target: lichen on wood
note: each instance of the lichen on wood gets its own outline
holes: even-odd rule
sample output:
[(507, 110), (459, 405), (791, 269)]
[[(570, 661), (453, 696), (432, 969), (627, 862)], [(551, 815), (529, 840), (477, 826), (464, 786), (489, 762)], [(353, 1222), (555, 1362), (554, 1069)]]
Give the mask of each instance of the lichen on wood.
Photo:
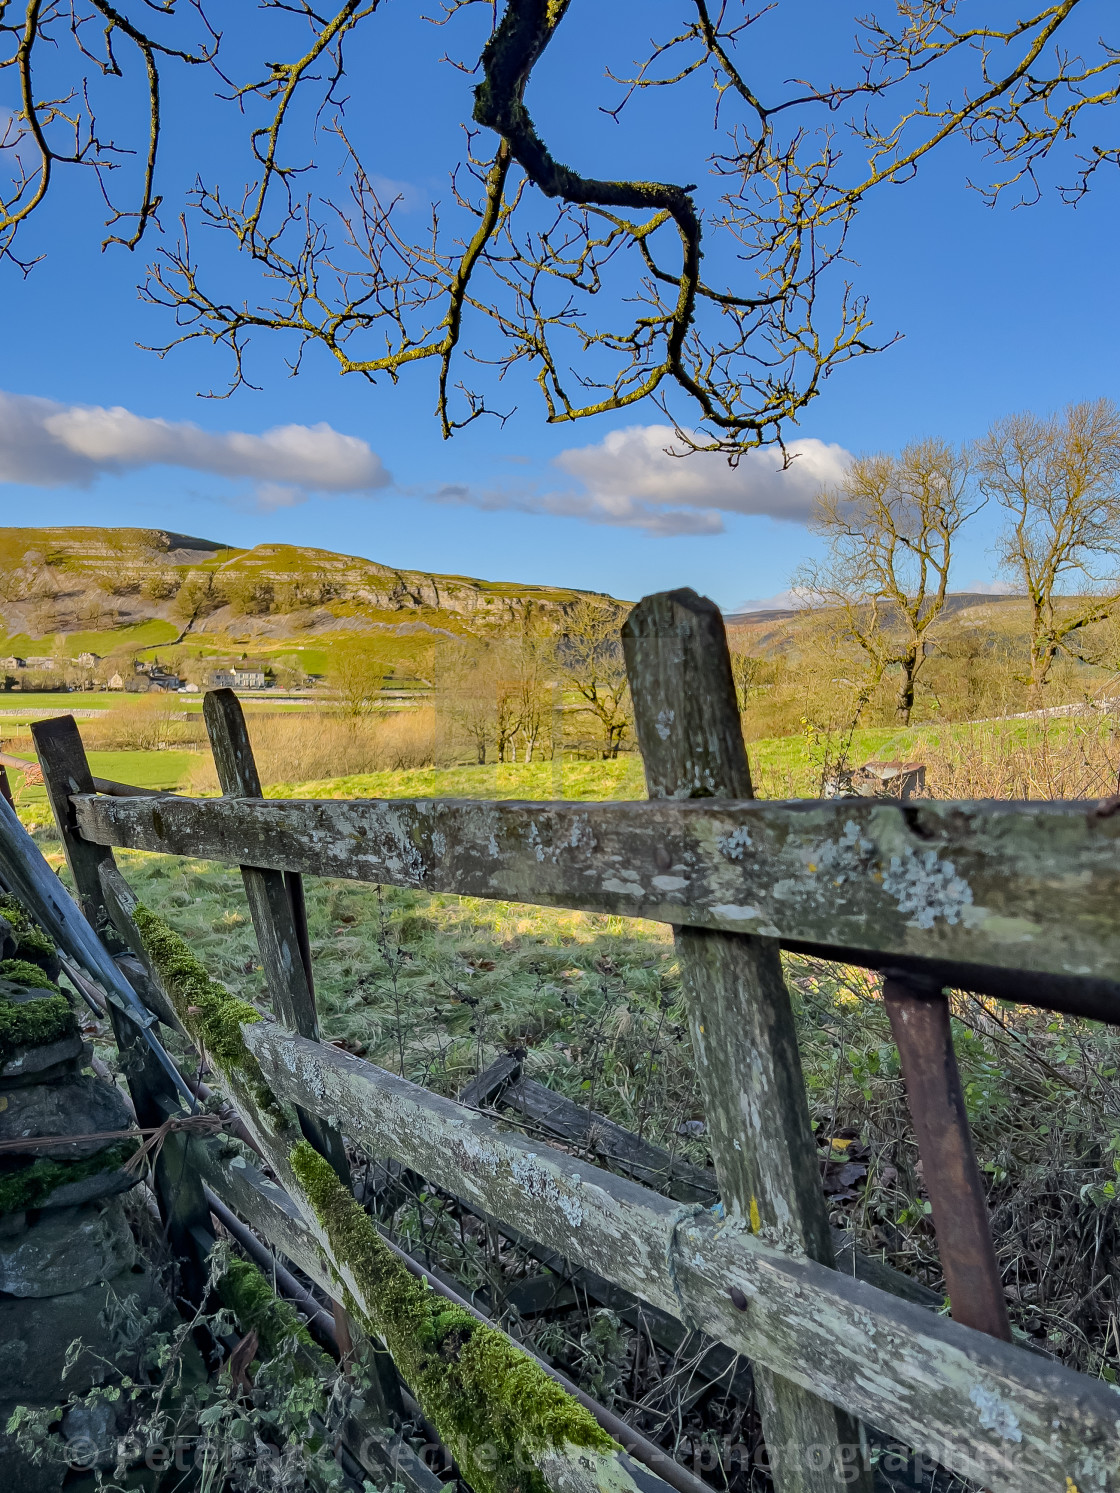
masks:
[[(605, 1461), (600, 1481), (620, 1481), (621, 1468), (610, 1467), (619, 1449), (591, 1415), (502, 1333), (482, 1323), (461, 1308), (447, 1303), (407, 1270), (386, 1245), (368, 1215), (344, 1189), (330, 1165), (304, 1141), (292, 1150), (290, 1165), (326, 1235), (332, 1253), (357, 1286), (361, 1298), (355, 1306), (371, 1331), (383, 1340), (423, 1408), (454, 1453), (468, 1481), (480, 1493), (544, 1493), (550, 1481), (540, 1469), (555, 1459)], [(526, 1453), (536, 1465), (525, 1467)]]

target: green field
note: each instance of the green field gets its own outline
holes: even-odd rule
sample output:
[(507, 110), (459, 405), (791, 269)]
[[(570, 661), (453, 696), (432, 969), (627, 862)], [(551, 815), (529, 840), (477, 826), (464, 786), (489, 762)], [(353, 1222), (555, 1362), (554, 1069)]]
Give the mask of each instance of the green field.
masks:
[(38, 711), (66, 711), (80, 709), (108, 709), (121, 698), (118, 694), (105, 691), (71, 692), (60, 690), (52, 692), (42, 691), (36, 692), (10, 691), (0, 694), (0, 716), (4, 719), (26, 720), (35, 718)]
[(646, 796), (641, 761), (635, 753), (611, 761), (517, 764), (494, 763), (490, 765), (361, 774), (324, 781), (277, 785), (265, 791), (270, 798), (429, 798), (442, 797), (546, 800), (556, 798), (579, 800), (633, 799)]
[(0, 652), (19, 656), (53, 654), (59, 657), (76, 658), (81, 652), (92, 652), (104, 656), (127, 650), (143, 650), (169, 644), (178, 636), (181, 629), (169, 621), (158, 618), (152, 618), (139, 623), (118, 627), (110, 630), (77, 632), (33, 638), (25, 633), (0, 637)]
[[(146, 788), (175, 789), (183, 786), (197, 757), (196, 753), (170, 750), (162, 752), (90, 752), (88, 756), (93, 776)], [(50, 826), (52, 822), (44, 788), (40, 785), (25, 786), (20, 771), (9, 768), (8, 775), (21, 819), (29, 826)]]
[[(545, 800), (561, 798), (581, 801), (635, 799), (646, 796), (640, 756), (632, 751), (612, 761), (508, 763), (365, 773), (322, 780), (279, 783), (266, 789), (267, 796), (281, 798), (420, 798), (443, 797)], [(833, 761), (839, 745), (805, 734), (750, 742), (748, 747), (757, 794), (765, 798), (818, 796), (826, 760)], [(858, 765), (874, 757), (920, 760), (940, 751), (970, 747), (975, 727), (964, 724), (896, 730), (877, 728), (855, 732), (848, 747), (848, 762)], [(185, 789), (200, 753), (189, 750), (90, 752), (96, 775), (144, 786)], [(1004, 748), (1060, 748), (1079, 738), (1089, 742), (1109, 734), (1110, 724), (1061, 718), (1044, 721), (1006, 720), (985, 725), (989, 740)], [(267, 701), (245, 701), (247, 714), (281, 714), (308, 709), (304, 704), (275, 705)], [(9, 737), (23, 717), (0, 715), (0, 738)], [(38, 812), (43, 790), (26, 789), (20, 803)], [(104, 695), (67, 696), (76, 708), (89, 708), (85, 702), (106, 700)], [(201, 708), (201, 697), (185, 697), (182, 704), (194, 712)], [(22, 739), (15, 752), (31, 756), (30, 743)], [(45, 703), (59, 696), (28, 697)]]

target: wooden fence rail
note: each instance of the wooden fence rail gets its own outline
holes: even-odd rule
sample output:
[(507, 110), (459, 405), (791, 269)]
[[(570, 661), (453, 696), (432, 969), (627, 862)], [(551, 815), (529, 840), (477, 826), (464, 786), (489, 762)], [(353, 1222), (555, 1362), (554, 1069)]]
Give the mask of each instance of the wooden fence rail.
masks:
[[(1120, 1400), (1108, 1386), (1012, 1345), (955, 1066), (943, 987), (949, 984), (1120, 1023), (1120, 815), (1113, 804), (754, 802), (719, 612), (689, 592), (647, 598), (625, 624), (624, 641), (650, 803), (273, 802), (262, 799), (238, 706), (229, 691), (206, 698), (206, 718), (226, 797), (208, 800), (105, 797), (95, 792), (74, 723), (53, 722), (36, 733), (44, 775), (83, 906), (95, 924), (146, 952), (111, 846), (190, 855), (241, 865), (278, 1021), (245, 1023), (241, 1035), (272, 1095), (295, 1108), (303, 1135), (346, 1178), (341, 1135), (373, 1157), (389, 1156), (472, 1206), (751, 1359), (778, 1493), (872, 1487), (863, 1421), (997, 1493), (1120, 1491)], [(632, 1181), (510, 1132), (495, 1120), (319, 1042), (297, 876), (302, 873), (657, 919), (674, 925), (721, 1202), (681, 1205)], [(943, 1318), (835, 1269), (779, 944), (884, 969), (955, 1320)], [(337, 1255), (252, 1088), (230, 1079), (248, 1125), (283, 1186), (192, 1141), (199, 1176), (231, 1207), (335, 1296), (344, 1285), (362, 1307), (364, 1285)], [(552, 1466), (542, 1475), (559, 1489), (573, 1473)], [(167, 1014), (175, 993), (157, 989), (152, 1002)]]
[(135, 798), (73, 797), (74, 825), (85, 843), (207, 858), (242, 865), (640, 918), (771, 938), (841, 960), (885, 965), (921, 961), (967, 967), (966, 987), (1106, 1020), (1120, 1016), (1120, 816), (1077, 803), (907, 803), (867, 800), (775, 802), (708, 800), (603, 803)]

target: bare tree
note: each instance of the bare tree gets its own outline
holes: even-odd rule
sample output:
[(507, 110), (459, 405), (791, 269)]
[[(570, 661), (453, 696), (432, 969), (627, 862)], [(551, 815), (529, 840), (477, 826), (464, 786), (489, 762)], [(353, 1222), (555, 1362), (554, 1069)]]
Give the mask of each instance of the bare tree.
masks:
[[(687, 185), (657, 179), (656, 128), (647, 131), (650, 160), (637, 179), (612, 178), (608, 140), (592, 141), (585, 170), (558, 162), (528, 107), (535, 72), (561, 27), (591, 50), (603, 45), (593, 10), (561, 0), (444, 0), (430, 47), (413, 39), (394, 65), (414, 78), (417, 111), (433, 85), (426, 72), (450, 46), (453, 86), (462, 87), (466, 150), (446, 163), (450, 189), (420, 234), (409, 233), (399, 197), (379, 186), (381, 164), (356, 143), (382, 138), (377, 128), (350, 133), (345, 95), (374, 93), (361, 62), (389, 25), (382, 0), (338, 0), (326, 14), (306, 0), (259, 0), (256, 17), (225, 51), (201, 0), (90, 0), (87, 6), (36, 0), (19, 13), (0, 3), (0, 71), (10, 68), (21, 103), (0, 128), (0, 254), (26, 270), (41, 247), (16, 248), (49, 195), (80, 167), (96, 173), (109, 205), (107, 242), (132, 248), (161, 232), (160, 211), (183, 225), (176, 241), (162, 245), (146, 293), (176, 317), (179, 341), (202, 340), (229, 350), (234, 386), (245, 377), (245, 347), (258, 332), (288, 339), (294, 367), (313, 348), (370, 382), (431, 367), (443, 435), (489, 412), (498, 381), (518, 367), (539, 390), (548, 421), (569, 422), (654, 400), (677, 426), (677, 448), (719, 449), (732, 458), (773, 439), (813, 401), (829, 371), (874, 348), (865, 300), (849, 283), (844, 241), (867, 194), (913, 176), (927, 155), (956, 138), (981, 146), (990, 170), (977, 184), (992, 198), (1017, 183), (1021, 196), (1037, 195), (1044, 166), (1077, 139), (1066, 195), (1081, 196), (1100, 167), (1120, 160), (1118, 147), (1093, 131), (1120, 94), (1120, 50), (1104, 36), (1104, 0), (1049, 0), (1024, 19), (1007, 19), (998, 0), (975, 0), (961, 20), (962, 0), (901, 0), (889, 22), (849, 11), (853, 42), (822, 61), (798, 58), (795, 8), (686, 0), (658, 9), (667, 29), (647, 45), (647, 19), (635, 11), (634, 49), (646, 57), (606, 83), (605, 113), (617, 116), (637, 95), (662, 103), (668, 130), (694, 102), (693, 78), (708, 77), (718, 105)], [(191, 132), (201, 109), (232, 109), (223, 175), (205, 160), (206, 184), (175, 201), (160, 159), (164, 133), (173, 132), (191, 179)], [(231, 272), (224, 247), (199, 254), (215, 230), (245, 261)], [(122, 132), (114, 137), (95, 111), (104, 107)], [(831, 80), (795, 82), (817, 67)], [(760, 60), (779, 51), (781, 75)], [(789, 9), (794, 29), (773, 33)]]
[(908, 445), (900, 456), (883, 453), (856, 460), (840, 485), (819, 495), (811, 526), (829, 542), (825, 560), (802, 568), (795, 582), (815, 604), (840, 610), (843, 630), (865, 654), (868, 672), (865, 700), (890, 669), (900, 672), (895, 711), (901, 724), (908, 724), (914, 707), (917, 685), (944, 606), (955, 538), (964, 523), (976, 512), (984, 499), (968, 497), (966, 456), (942, 442), (927, 440)]
[(583, 700), (578, 712), (591, 716), (599, 731), (601, 756), (605, 759), (616, 757), (633, 721), (627, 677), (619, 632), (627, 610), (614, 602), (582, 596), (567, 613), (558, 649), (558, 664), (563, 681)]
[(328, 678), (343, 714), (355, 722), (368, 718), (378, 707), (389, 668), (368, 641), (354, 639), (335, 648), (331, 653), (328, 664)]
[(485, 765), (490, 748), (495, 744), (497, 735), (495, 682), (486, 645), (475, 640), (462, 640), (440, 646), (435, 668), (438, 684), (436, 710), (452, 727), (452, 748), (457, 749), (465, 742), (473, 752), (477, 765)]
[[(980, 485), (1006, 512), (1009, 518), (999, 539), (1002, 565), (1025, 590), (1031, 609), (1030, 679), (1033, 695), (1043, 690), (1059, 652), (1077, 656), (1075, 645), (1083, 629), (1110, 616), (1120, 601), (1120, 409), (1108, 399), (1070, 405), (1062, 414), (1045, 417), (1022, 413), (997, 423), (978, 447), (977, 466)], [(1090, 596), (1068, 594), (1069, 584), (1076, 583)]]

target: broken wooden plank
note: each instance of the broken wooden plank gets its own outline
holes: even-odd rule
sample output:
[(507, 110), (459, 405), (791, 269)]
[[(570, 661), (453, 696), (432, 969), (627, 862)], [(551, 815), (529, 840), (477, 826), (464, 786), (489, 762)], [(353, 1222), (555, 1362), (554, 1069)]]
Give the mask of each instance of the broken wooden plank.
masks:
[(291, 1036), (268, 1022), (241, 1028), (277, 1096), (314, 1107), (374, 1155), (390, 1153), (448, 1192), (458, 1195), (756, 1362), (765, 1364), (995, 1493), (1020, 1493), (1024, 1487), (1089, 1487), (1120, 1493), (1120, 1421), (1115, 1394), (1104, 1384), (961, 1326), (808, 1260), (792, 1259), (711, 1210), (696, 1212), (551, 1148), (539, 1148), (490, 1119), (332, 1047)]
[(458, 1097), (460, 1103), (469, 1108), (482, 1108), (495, 1102), (507, 1087), (521, 1076), (522, 1057), (515, 1053), (504, 1053), (462, 1089)]
[(522, 1078), (503, 1088), (497, 1103), (516, 1112), (545, 1134), (582, 1148), (590, 1154), (601, 1157), (613, 1168), (681, 1202), (701, 1202), (709, 1206), (718, 1196), (715, 1173), (705, 1171), (634, 1134), (605, 1117), (532, 1080)]
[(1120, 1015), (1120, 930), (1113, 912), (1120, 898), (1120, 818), (1079, 803), (892, 803), (870, 800), (785, 802), (704, 800), (598, 804), (431, 801), (284, 801), (245, 799), (111, 799), (89, 794), (73, 797), (75, 826), (90, 843), (185, 854), (245, 865), (636, 917), (778, 938), (841, 955), (846, 950), (871, 958), (920, 958), (972, 965), (1001, 991), (1012, 990), (1005, 967), (1063, 977), (1088, 994), (1094, 981), (1099, 1017)]

